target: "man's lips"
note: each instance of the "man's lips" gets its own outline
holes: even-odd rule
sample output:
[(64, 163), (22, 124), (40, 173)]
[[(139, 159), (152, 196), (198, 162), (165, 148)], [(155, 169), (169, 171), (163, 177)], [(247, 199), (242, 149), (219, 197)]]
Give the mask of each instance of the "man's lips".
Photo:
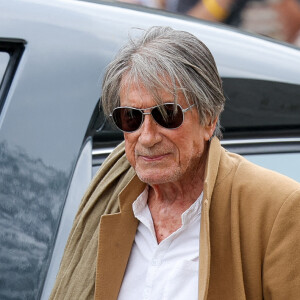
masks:
[(142, 155), (140, 154), (137, 156), (145, 161), (150, 162), (159, 161), (163, 159), (167, 156), (169, 155), (167, 154), (151, 155)]

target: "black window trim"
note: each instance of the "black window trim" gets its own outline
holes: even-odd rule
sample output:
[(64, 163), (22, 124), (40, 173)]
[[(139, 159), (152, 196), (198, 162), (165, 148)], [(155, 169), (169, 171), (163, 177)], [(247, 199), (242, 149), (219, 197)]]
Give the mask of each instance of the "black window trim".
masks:
[(9, 54), (10, 58), (0, 85), (0, 116), (2, 111), (5, 101), (16, 71), (21, 58), (25, 48), (26, 42), (25, 40), (20, 39), (16, 39), (0, 38), (0, 52), (5, 52)]

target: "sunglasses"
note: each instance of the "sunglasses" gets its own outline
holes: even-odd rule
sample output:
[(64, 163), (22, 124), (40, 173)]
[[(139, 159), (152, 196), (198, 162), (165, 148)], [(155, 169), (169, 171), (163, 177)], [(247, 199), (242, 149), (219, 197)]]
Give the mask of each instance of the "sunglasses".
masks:
[[(192, 105), (185, 109), (184, 109), (178, 104), (174, 105), (174, 103), (165, 103), (160, 105), (155, 106), (145, 109), (140, 109), (132, 107), (119, 107), (115, 108), (110, 116), (112, 117), (114, 122), (118, 128), (124, 132), (134, 132), (140, 128), (144, 120), (144, 115), (149, 115), (151, 114), (156, 123), (165, 128), (170, 129), (175, 129), (181, 126), (184, 120), (184, 113), (191, 109), (195, 104)], [(143, 112), (146, 110), (150, 110), (150, 112)]]

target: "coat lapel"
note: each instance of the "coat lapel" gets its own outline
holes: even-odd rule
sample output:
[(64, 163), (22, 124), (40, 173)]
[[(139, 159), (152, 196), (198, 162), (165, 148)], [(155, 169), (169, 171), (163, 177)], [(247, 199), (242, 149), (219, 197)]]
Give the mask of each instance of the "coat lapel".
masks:
[(210, 144), (208, 159), (207, 161), (205, 174), (203, 194), (203, 200), (201, 216), (200, 239), (199, 269), (198, 294), (198, 299), (203, 300), (207, 299), (209, 283), (210, 271), (210, 261), (211, 257), (210, 240), (209, 216), (210, 204), (213, 191), (216, 182), (218, 171), (221, 153), (221, 148), (219, 140), (217, 138), (213, 138)]
[(104, 215), (101, 217), (100, 226), (98, 250), (95, 290), (95, 300), (116, 300), (118, 296), (121, 285), (128, 261), (138, 225), (138, 221), (134, 216), (132, 209), (132, 204), (143, 190), (145, 189), (145, 184), (140, 181), (136, 175), (135, 175), (129, 183), (119, 195), (120, 213), (109, 215)]

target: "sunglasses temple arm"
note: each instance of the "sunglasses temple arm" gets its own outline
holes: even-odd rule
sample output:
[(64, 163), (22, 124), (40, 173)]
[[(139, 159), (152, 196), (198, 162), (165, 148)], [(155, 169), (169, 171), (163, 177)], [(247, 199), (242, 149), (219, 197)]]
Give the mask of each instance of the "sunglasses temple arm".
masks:
[(186, 112), (195, 106), (197, 104), (192, 104), (192, 105), (186, 108), (187, 109), (183, 109), (181, 110), (185, 113)]

